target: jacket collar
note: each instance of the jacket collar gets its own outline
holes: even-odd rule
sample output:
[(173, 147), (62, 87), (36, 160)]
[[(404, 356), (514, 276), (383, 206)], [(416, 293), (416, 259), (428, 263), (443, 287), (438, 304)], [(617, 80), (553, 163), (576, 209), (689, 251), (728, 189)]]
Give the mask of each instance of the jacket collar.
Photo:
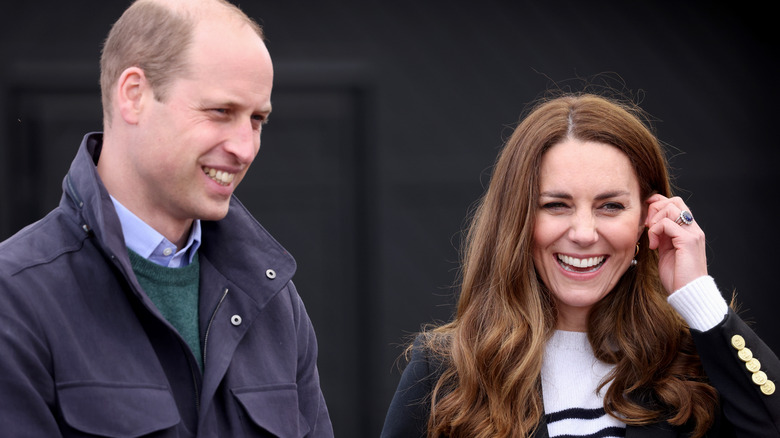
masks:
[(129, 260), (127, 256), (119, 220), (110, 197), (97, 172), (96, 166), (102, 147), (102, 141), (103, 137), (101, 133), (88, 133), (84, 138), (68, 173), (63, 182), (63, 197), (59, 206), (74, 213), (80, 227), (83, 231), (96, 237), (102, 248), (109, 256), (127, 259), (129, 268)]
[[(262, 305), (273, 297), (292, 277), (296, 269), (295, 260), (251, 215), (234, 195), (227, 216), (219, 221), (202, 221), (202, 237), (201, 254), (209, 259), (216, 269), (232, 282), (254, 296), (255, 300)], [(126, 274), (131, 271), (119, 220), (110, 197), (97, 172), (96, 164), (101, 153), (103, 136), (101, 132), (86, 134), (63, 182), (63, 196), (60, 206), (72, 213), (82, 231), (94, 236), (102, 250), (124, 267)], [(274, 277), (271, 288), (258, 287), (258, 277), (267, 278)], [(270, 268), (273, 272), (266, 274)]]
[[(234, 195), (230, 203), (229, 211), (226, 217), (219, 221), (202, 221), (202, 242), (200, 251), (223, 276), (252, 296), (262, 307), (291, 280), (296, 270), (296, 263), (293, 257), (260, 225)], [(262, 294), (252, 291), (265, 290)]]

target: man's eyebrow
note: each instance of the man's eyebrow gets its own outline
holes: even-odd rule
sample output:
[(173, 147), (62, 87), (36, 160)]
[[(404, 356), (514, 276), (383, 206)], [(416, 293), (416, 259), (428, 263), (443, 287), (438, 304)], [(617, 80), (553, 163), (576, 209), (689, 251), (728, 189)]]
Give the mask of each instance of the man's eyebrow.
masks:
[[(232, 109), (239, 108), (245, 108), (247, 105), (231, 99), (215, 99), (204, 105), (208, 107), (212, 106), (223, 107)], [(272, 111), (272, 105), (269, 103), (268, 105), (264, 106), (256, 111), (254, 112), (264, 114), (270, 114)]]

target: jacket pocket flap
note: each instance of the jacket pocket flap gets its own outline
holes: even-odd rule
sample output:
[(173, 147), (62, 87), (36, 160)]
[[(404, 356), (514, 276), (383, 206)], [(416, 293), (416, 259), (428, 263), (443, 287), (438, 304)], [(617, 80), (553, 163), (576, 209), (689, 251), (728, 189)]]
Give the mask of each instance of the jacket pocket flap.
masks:
[(297, 388), (295, 384), (283, 384), (259, 387), (233, 389), (233, 393), (243, 407), (247, 414), (256, 425), (278, 437), (303, 437), (311, 430), (299, 411)]
[(99, 382), (75, 382), (57, 385), (58, 395), (63, 416), (68, 425), (82, 432), (114, 438), (125, 437), (136, 437), (171, 427), (181, 422), (174, 399), (168, 388), (162, 386), (122, 384)]

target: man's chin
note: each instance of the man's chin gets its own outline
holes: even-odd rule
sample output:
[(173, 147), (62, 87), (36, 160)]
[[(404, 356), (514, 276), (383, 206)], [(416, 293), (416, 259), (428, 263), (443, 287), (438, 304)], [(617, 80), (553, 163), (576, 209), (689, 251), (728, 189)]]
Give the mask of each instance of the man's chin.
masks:
[(229, 203), (225, 203), (225, 205), (223, 206), (213, 208), (206, 211), (201, 211), (198, 218), (203, 221), (218, 221), (225, 218), (227, 216), (229, 209)]

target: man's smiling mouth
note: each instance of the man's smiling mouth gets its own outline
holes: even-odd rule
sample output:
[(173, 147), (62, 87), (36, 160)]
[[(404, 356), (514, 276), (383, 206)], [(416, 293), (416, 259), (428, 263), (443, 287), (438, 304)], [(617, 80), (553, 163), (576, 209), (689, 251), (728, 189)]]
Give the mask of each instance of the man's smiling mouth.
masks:
[(557, 260), (560, 266), (567, 271), (579, 273), (585, 273), (594, 272), (600, 268), (606, 260), (606, 256), (600, 256), (581, 259), (561, 254), (557, 254)]
[(235, 178), (235, 174), (222, 171), (207, 167), (203, 167), (203, 172), (207, 175), (213, 180), (221, 185), (226, 186), (230, 184), (233, 180)]

